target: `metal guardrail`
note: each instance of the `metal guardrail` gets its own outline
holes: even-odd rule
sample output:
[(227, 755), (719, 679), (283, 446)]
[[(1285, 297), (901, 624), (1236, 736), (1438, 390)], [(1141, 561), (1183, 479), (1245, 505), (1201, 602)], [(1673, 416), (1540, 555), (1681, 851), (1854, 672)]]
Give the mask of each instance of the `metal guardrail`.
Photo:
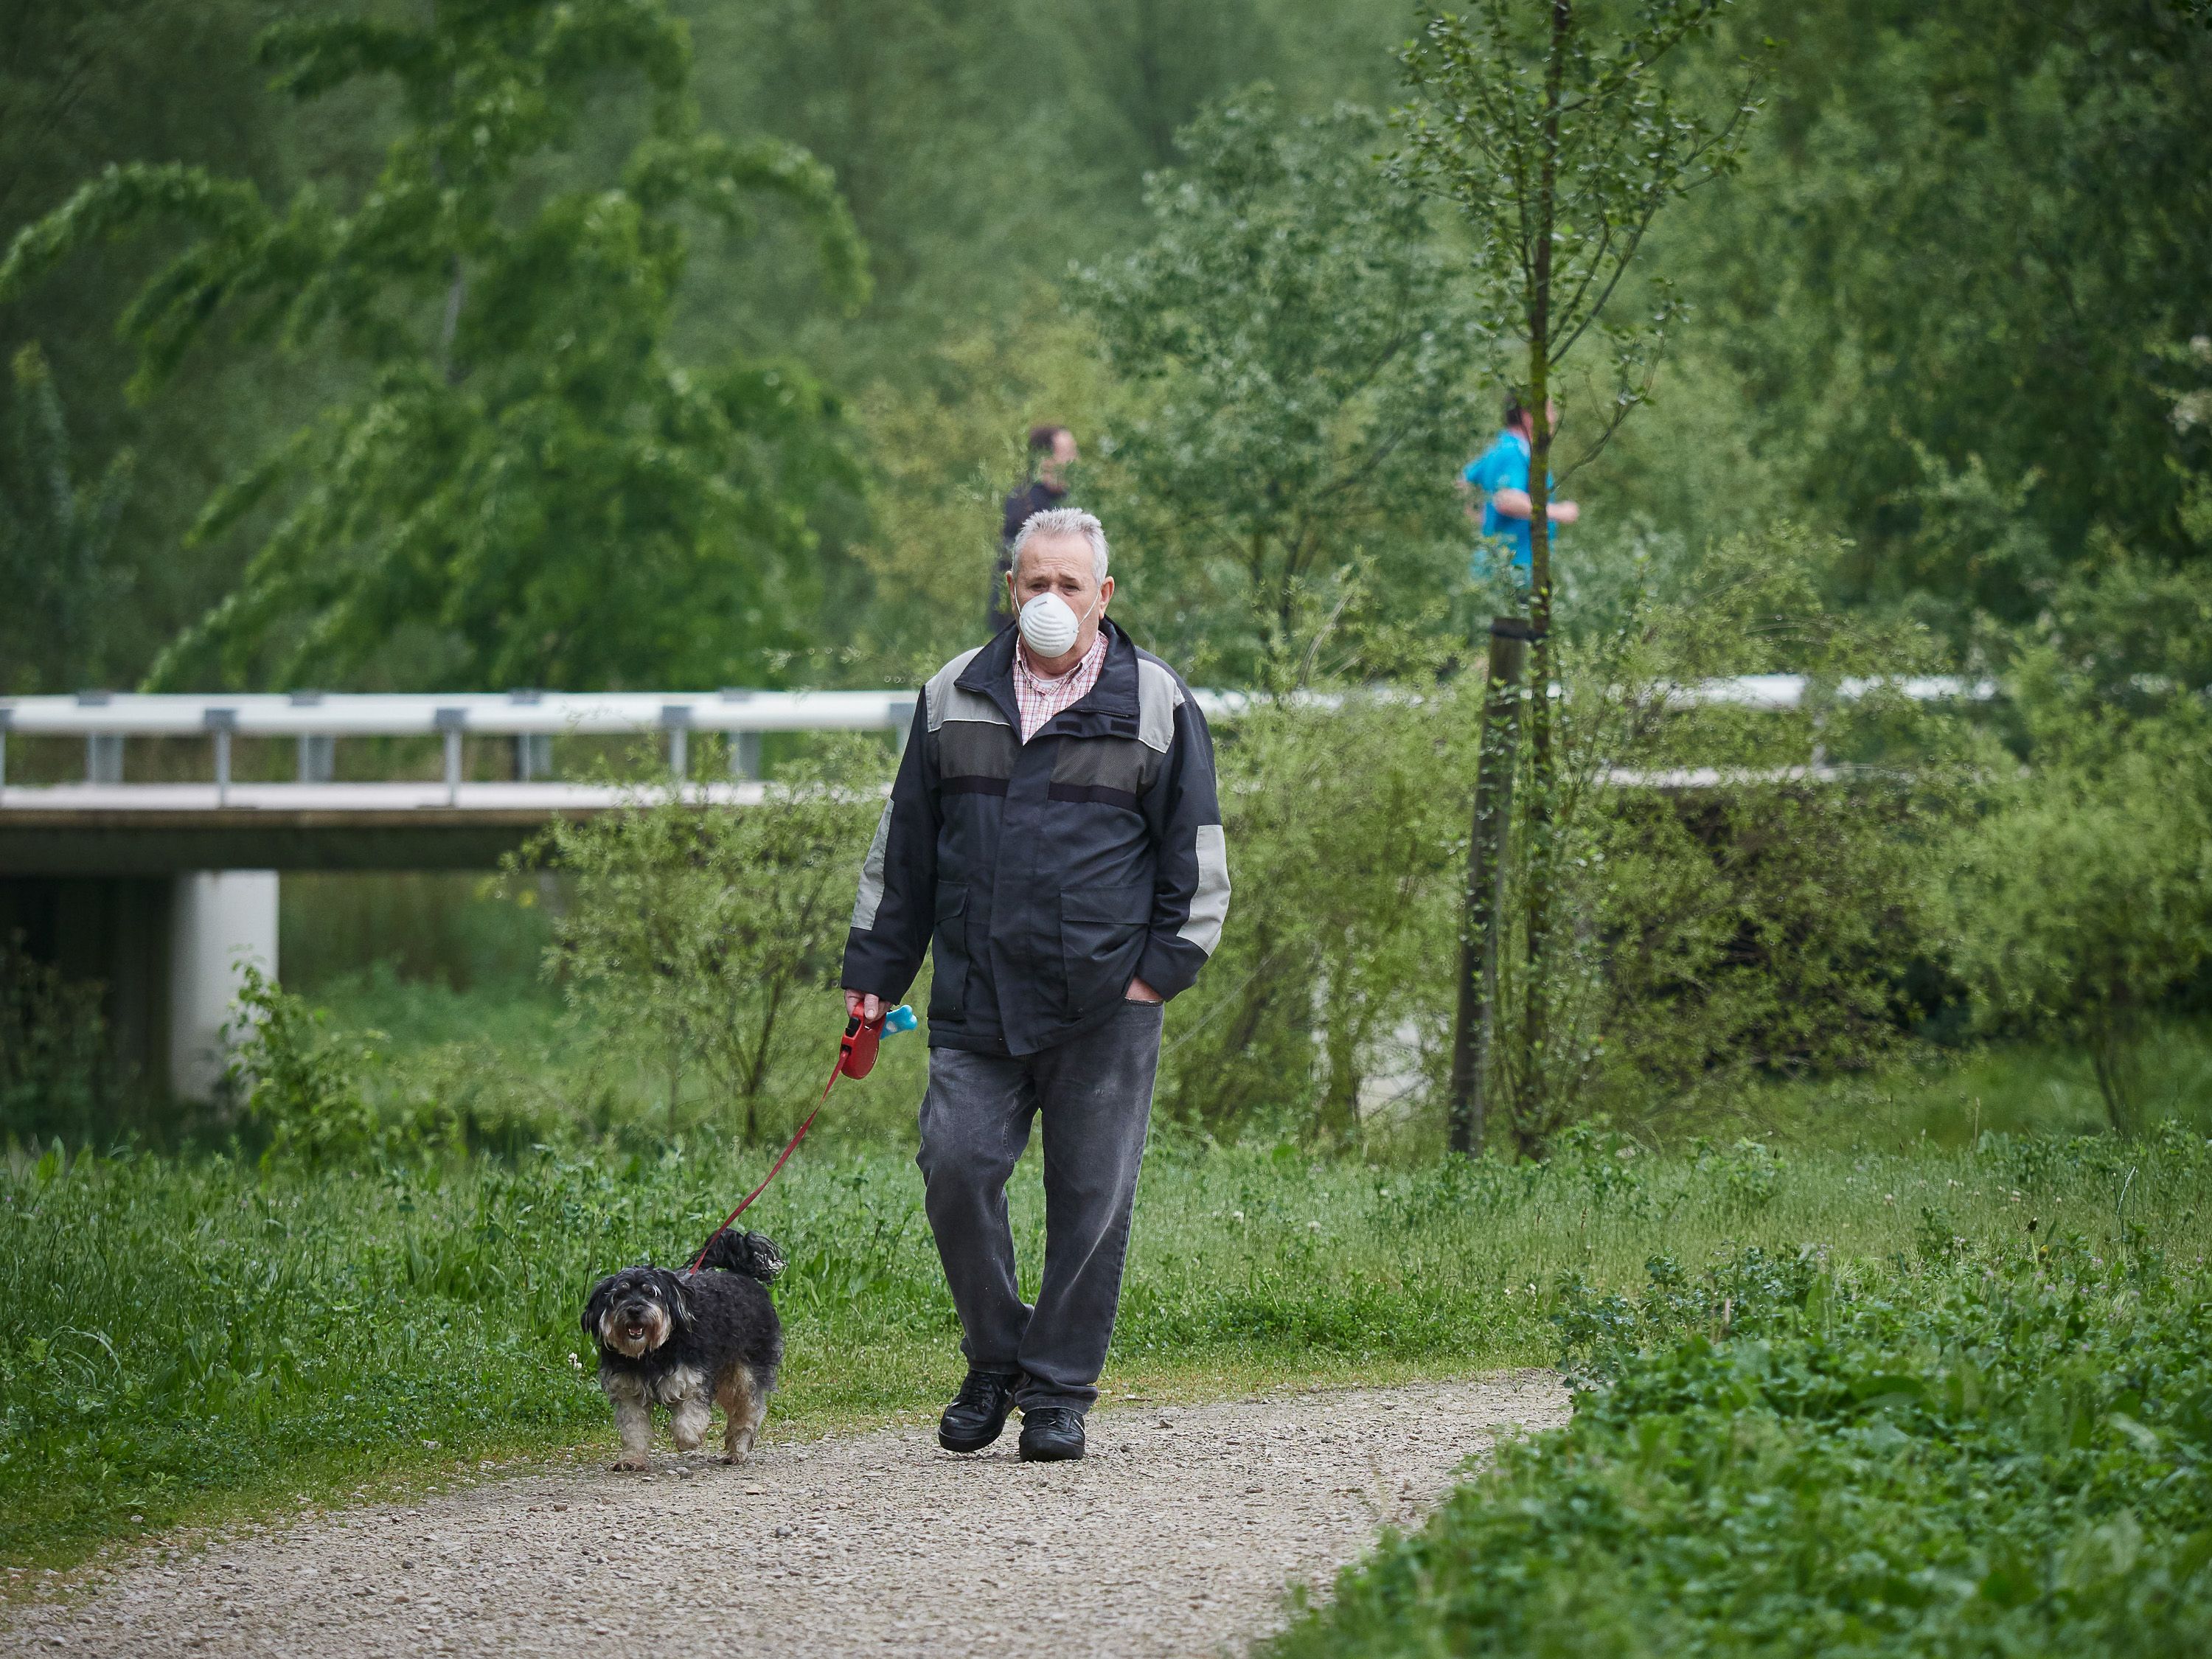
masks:
[[(215, 801), (229, 801), (232, 743), (235, 738), (293, 738), (298, 744), (297, 783), (252, 785), (256, 793), (333, 782), (333, 744), (340, 738), (439, 736), (443, 739), (445, 804), (455, 804), (462, 787), (462, 743), (470, 735), (516, 738), (516, 781), (528, 783), (550, 772), (553, 737), (665, 734), (672, 772), (688, 775), (688, 734), (701, 731), (730, 737), (732, 777), (740, 781), (759, 777), (759, 738), (766, 732), (833, 730), (906, 732), (918, 693), (898, 690), (774, 691), (732, 689), (712, 692), (545, 692), (400, 694), (313, 693), (213, 695), (105, 693), (0, 699), (0, 805), (7, 804), (7, 737), (82, 738), (86, 744), (86, 783), (115, 791), (164, 788), (123, 784), (121, 745), (127, 738), (205, 736), (212, 743)], [(1944, 677), (1844, 681), (1820, 689), (1805, 676), (1775, 674), (1716, 680), (1663, 691), (1671, 706), (1724, 705), (1778, 710), (1800, 708), (1817, 690), (1848, 701), (1885, 688), (1915, 700), (1987, 700), (1996, 694), (1994, 683)], [(1232, 720), (1268, 700), (1265, 693), (1199, 690), (1195, 698), (1209, 720)], [(1301, 693), (1292, 700), (1310, 707), (1340, 707), (1344, 693)]]
[(121, 746), (125, 738), (206, 736), (211, 742), (218, 802), (228, 801), (234, 738), (290, 738), (298, 744), (297, 782), (327, 786), (333, 778), (333, 745), (338, 738), (441, 736), (444, 750), (444, 785), (450, 802), (462, 786), (462, 743), (470, 735), (517, 738), (517, 781), (528, 782), (550, 771), (550, 744), (553, 737), (666, 734), (672, 771), (688, 772), (688, 735), (694, 731), (730, 735), (733, 774), (741, 780), (759, 775), (759, 737), (775, 731), (905, 731), (917, 695), (910, 691), (759, 691), (732, 690), (716, 692), (183, 695), (91, 693), (0, 700), (0, 792), (5, 792), (7, 736), (82, 738), (86, 744), (86, 783), (126, 788), (122, 781)]
[(498, 735), (605, 735), (688, 729), (728, 732), (811, 730), (879, 730), (911, 715), (916, 693), (894, 690), (731, 691), (713, 692), (291, 694), (192, 695), (102, 693), (0, 699), (0, 726), (25, 735), (186, 736), (226, 729), (243, 736), (396, 736), (452, 732)]

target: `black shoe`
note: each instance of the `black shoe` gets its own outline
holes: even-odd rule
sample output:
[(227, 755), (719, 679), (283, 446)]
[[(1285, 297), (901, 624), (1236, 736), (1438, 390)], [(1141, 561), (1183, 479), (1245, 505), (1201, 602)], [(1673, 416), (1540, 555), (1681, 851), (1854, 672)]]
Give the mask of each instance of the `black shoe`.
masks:
[(1085, 1446), (1082, 1414), (1069, 1407), (1042, 1407), (1025, 1410), (1019, 1440), (1019, 1455), (1024, 1462), (1075, 1461), (1085, 1456)]
[(939, 1433), (940, 1446), (955, 1452), (966, 1453), (982, 1449), (999, 1439), (1012, 1404), (1018, 1376), (970, 1370), (956, 1399), (942, 1415)]

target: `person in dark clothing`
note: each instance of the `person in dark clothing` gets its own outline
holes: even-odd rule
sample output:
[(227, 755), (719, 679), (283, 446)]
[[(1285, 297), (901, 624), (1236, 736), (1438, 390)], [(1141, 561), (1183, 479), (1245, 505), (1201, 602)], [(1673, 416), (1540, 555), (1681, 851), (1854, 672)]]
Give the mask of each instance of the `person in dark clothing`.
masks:
[[(930, 1079), (919, 1120), (927, 1212), (960, 1320), (969, 1375), (939, 1429), (947, 1449), (975, 1452), (996, 1441), (1012, 1407), (1022, 1410), (1021, 1457), (1030, 1462), (1079, 1457), (1114, 1323), (1159, 1048), (1164, 1002), (1191, 986), (1218, 942), (1231, 892), (1209, 732), (1194, 696), (1178, 676), (1109, 621), (1108, 544), (1094, 516), (1056, 508), (1029, 520), (1017, 540), (1011, 590), (1018, 625), (947, 664), (927, 684), (896, 780), (864, 864), (842, 967), (848, 1013), (871, 1020), (905, 994), (928, 951), (935, 964), (929, 1006)], [(1047, 1229), (1045, 1262), (1035, 1306), (1022, 1303), (1004, 1189), (1036, 1118), (1042, 1121)]]
[(1003, 504), (1001, 536), (987, 622), (989, 631), (995, 634), (1012, 625), (1015, 616), (1007, 601), (1013, 547), (1023, 526), (1034, 514), (1064, 505), (1069, 492), (1065, 470), (1079, 459), (1076, 440), (1068, 428), (1044, 422), (1032, 427), (1028, 434), (1029, 479), (1007, 495)]

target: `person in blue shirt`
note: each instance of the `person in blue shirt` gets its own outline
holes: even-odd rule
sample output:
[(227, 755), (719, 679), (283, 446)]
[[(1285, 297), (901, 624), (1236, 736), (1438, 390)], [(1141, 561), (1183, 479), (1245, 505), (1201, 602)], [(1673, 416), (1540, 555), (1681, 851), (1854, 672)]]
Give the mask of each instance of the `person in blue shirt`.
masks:
[[(1467, 465), (1462, 482), (1470, 496), (1467, 510), (1470, 519), (1478, 519), (1487, 550), (1504, 552), (1515, 582), (1524, 590), (1532, 583), (1531, 501), (1528, 484), (1534, 421), (1517, 394), (1508, 394), (1504, 411), (1504, 427), (1487, 450)], [(1572, 525), (1579, 519), (1579, 507), (1572, 501), (1552, 501), (1547, 505), (1547, 520), (1553, 526)], [(1547, 416), (1554, 435), (1559, 428), (1557, 404), (1547, 404)], [(1486, 574), (1479, 554), (1474, 574), (1479, 578)], [(1480, 507), (1472, 497), (1479, 492)]]

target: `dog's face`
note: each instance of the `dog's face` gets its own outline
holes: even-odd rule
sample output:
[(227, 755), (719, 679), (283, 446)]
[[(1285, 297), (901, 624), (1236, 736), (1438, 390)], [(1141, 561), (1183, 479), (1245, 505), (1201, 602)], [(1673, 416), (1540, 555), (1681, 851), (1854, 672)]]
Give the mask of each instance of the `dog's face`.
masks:
[(628, 1268), (603, 1279), (593, 1289), (582, 1316), (582, 1328), (606, 1348), (635, 1359), (658, 1349), (690, 1322), (690, 1310), (680, 1278), (667, 1269), (642, 1266)]

